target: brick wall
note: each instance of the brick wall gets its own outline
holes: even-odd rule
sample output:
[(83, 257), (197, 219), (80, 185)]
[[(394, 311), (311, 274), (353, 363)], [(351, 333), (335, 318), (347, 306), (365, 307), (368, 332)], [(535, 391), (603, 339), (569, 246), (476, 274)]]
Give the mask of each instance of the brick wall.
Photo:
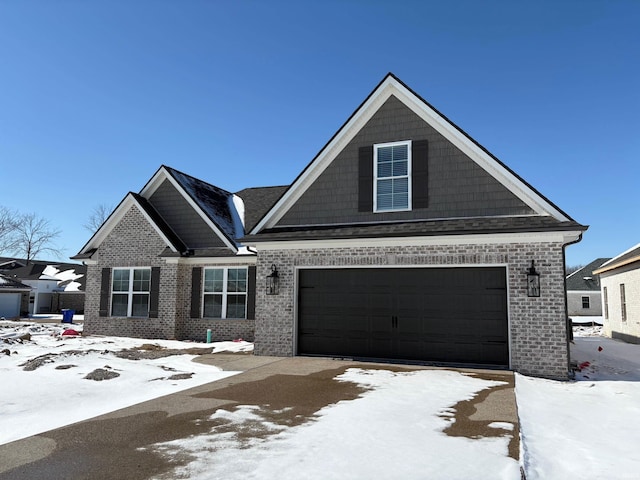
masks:
[[(191, 318), (191, 273), (193, 267), (202, 267), (208, 265), (185, 265), (165, 262), (159, 255), (163, 252), (166, 246), (162, 239), (134, 205), (104, 240), (94, 256), (96, 264), (88, 265), (86, 290), (84, 331), (88, 334), (115, 335), (140, 338), (177, 339), (187, 339), (197, 341), (206, 341), (207, 329), (212, 329), (213, 339), (217, 341), (242, 338), (249, 341), (254, 340), (254, 320), (231, 320)], [(124, 267), (137, 267), (160, 267), (160, 290), (158, 310), (158, 318), (99, 317), (101, 272), (103, 268)]]
[[(564, 286), (564, 275), (562, 243), (515, 243), (510, 244), (391, 247), (365, 247), (305, 250), (261, 250), (258, 257), (257, 276), (261, 280), (269, 273), (271, 264), (276, 264), (280, 275), (280, 295), (266, 296), (262, 282), (257, 282), (256, 313), (256, 333), (255, 354), (260, 355), (294, 356), (295, 316), (295, 277), (297, 268), (312, 267), (406, 266), (507, 265), (511, 368), (524, 374), (566, 379), (568, 372), (568, 356)], [(528, 298), (526, 286), (526, 272), (533, 258), (536, 262), (536, 269), (540, 272), (541, 298)]]
[[(89, 334), (115, 335), (142, 338), (176, 339), (176, 286), (178, 265), (174, 264), (166, 264), (159, 256), (166, 246), (162, 239), (135, 206), (132, 207), (104, 240), (95, 254), (96, 264), (88, 265), (86, 290), (84, 331)], [(101, 272), (103, 268), (112, 268), (114, 267), (160, 267), (160, 292), (158, 310), (158, 318), (99, 317)]]

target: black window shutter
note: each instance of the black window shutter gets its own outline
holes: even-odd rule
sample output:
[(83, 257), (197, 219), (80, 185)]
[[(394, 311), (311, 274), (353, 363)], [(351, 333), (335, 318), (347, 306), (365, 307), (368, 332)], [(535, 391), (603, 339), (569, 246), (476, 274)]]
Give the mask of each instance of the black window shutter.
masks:
[(99, 307), (99, 317), (105, 317), (109, 315), (109, 301), (111, 286), (111, 268), (103, 268), (101, 272), (100, 302)]
[(428, 140), (412, 141), (412, 209), (428, 207)]
[(256, 293), (256, 266), (249, 266), (248, 269), (247, 299), (247, 319), (255, 319)]
[(373, 146), (359, 147), (359, 173), (358, 196), (358, 212), (373, 212)]
[(198, 267), (194, 267), (192, 270), (192, 280), (191, 303), (191, 307), (190, 318), (200, 318), (201, 316), (200, 311), (202, 283), (202, 268)]
[(151, 289), (150, 293), (149, 316), (151, 318), (158, 318), (158, 313), (160, 282), (160, 267), (151, 267)]

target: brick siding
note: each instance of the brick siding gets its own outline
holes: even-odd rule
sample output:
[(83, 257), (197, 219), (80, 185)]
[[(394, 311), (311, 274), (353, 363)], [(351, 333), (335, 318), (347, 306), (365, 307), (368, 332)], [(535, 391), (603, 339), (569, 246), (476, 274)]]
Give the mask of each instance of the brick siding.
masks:
[[(104, 240), (94, 256), (97, 262), (88, 266), (86, 292), (84, 331), (88, 334), (112, 335), (138, 338), (177, 339), (184, 340), (205, 341), (208, 329), (212, 329), (214, 341), (231, 340), (242, 338), (252, 342), (254, 338), (254, 320), (190, 319), (191, 299), (191, 270), (195, 265), (186, 265), (167, 263), (159, 256), (167, 246), (162, 239), (134, 205), (125, 215)], [(115, 267), (160, 267), (160, 290), (158, 310), (158, 318), (99, 317), (101, 270)]]
[[(269, 273), (271, 264), (277, 265), (280, 277), (280, 295), (266, 296), (263, 284), (258, 281), (256, 301), (256, 333), (255, 354), (260, 355), (294, 356), (295, 326), (295, 277), (297, 269), (307, 267), (412, 266), (417, 265), (442, 266), (507, 265), (511, 368), (519, 373), (566, 380), (568, 373), (568, 352), (564, 284), (563, 248), (561, 243), (515, 243), (478, 245), (388, 247), (367, 247), (302, 250), (264, 250), (259, 253), (257, 267), (257, 279), (264, 278)], [(541, 298), (527, 297), (526, 272), (533, 258), (536, 262), (536, 269), (540, 272)]]

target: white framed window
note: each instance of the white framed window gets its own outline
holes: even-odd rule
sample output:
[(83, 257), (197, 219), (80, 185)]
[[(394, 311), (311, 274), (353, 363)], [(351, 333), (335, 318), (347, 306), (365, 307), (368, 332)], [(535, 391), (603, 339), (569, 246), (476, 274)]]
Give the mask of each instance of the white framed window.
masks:
[(603, 293), (604, 313), (604, 318), (607, 319), (609, 318), (608, 297), (608, 294), (607, 287), (603, 287)]
[(149, 304), (151, 284), (151, 268), (114, 268), (112, 276), (111, 311), (111, 316), (130, 317), (149, 317)]
[(620, 288), (621, 310), (621, 318), (623, 322), (626, 322), (627, 318), (626, 300), (625, 285), (626, 284), (620, 284)]
[(225, 267), (223, 268), (204, 268), (203, 296), (203, 317), (208, 318), (227, 318), (242, 319), (246, 318), (247, 298), (247, 267), (236, 268)]
[(403, 211), (411, 210), (411, 141), (402, 141), (374, 145), (374, 212)]

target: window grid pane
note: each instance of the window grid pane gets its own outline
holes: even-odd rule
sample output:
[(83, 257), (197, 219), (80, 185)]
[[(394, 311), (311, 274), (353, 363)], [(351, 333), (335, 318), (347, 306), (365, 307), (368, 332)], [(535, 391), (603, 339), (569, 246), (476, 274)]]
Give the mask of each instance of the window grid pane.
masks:
[(399, 145), (393, 145), (376, 147), (376, 211), (395, 210), (409, 209), (409, 144), (401, 144)]
[(203, 316), (207, 318), (222, 318), (222, 295), (214, 294), (207, 294), (204, 298), (204, 303)]
[(149, 303), (151, 284), (151, 268), (118, 268), (113, 270), (112, 277), (111, 316), (127, 317), (129, 316), (140, 317), (148, 317), (149, 313)]
[(247, 276), (249, 270), (245, 267), (239, 268), (204, 268), (204, 275), (203, 300), (203, 317), (208, 318), (246, 318), (247, 289), (248, 281)]

